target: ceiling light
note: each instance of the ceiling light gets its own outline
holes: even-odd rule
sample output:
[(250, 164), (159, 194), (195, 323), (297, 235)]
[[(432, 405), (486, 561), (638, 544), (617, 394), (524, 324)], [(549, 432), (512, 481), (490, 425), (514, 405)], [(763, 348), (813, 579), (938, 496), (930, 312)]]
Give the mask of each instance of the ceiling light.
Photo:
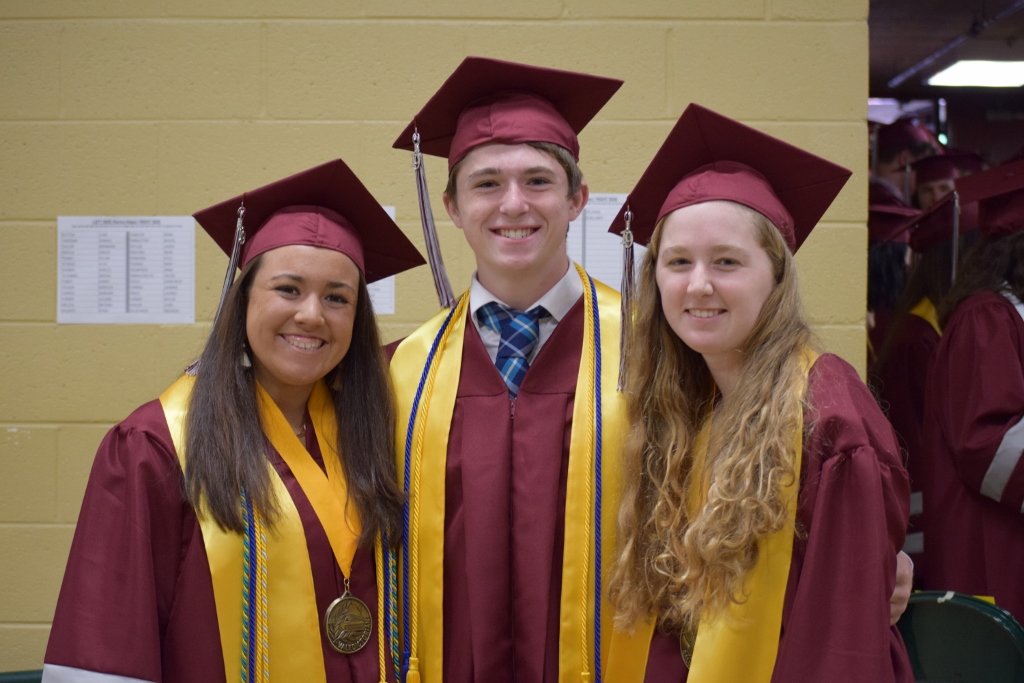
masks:
[(1024, 61), (998, 61), (976, 60), (961, 60), (928, 79), (928, 84), (935, 86), (985, 87), (1019, 87), (1024, 85)]

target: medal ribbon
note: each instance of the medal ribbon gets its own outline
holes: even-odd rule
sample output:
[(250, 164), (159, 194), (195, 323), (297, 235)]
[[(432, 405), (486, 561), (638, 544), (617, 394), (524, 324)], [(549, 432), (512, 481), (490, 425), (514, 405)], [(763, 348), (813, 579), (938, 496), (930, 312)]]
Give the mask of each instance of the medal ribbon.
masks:
[[(620, 493), (619, 454), (626, 431), (624, 408), (616, 389), (617, 363), (601, 363), (599, 358), (618, 358), (620, 308), (616, 292), (592, 280), (576, 265), (584, 286), (584, 338), (573, 414), (565, 520), (559, 649), (559, 681), (600, 680), (600, 660), (594, 653), (608, 649), (600, 634), (611, 634), (612, 610), (594, 599), (609, 571), (600, 564), (600, 548), (615, 548), (617, 505)], [(441, 683), (443, 668), (443, 561), (445, 461), (461, 366), (469, 294), (463, 294), (455, 311), (443, 310), (401, 343), (391, 362), (392, 381), (397, 390), (397, 434), (398, 466), (407, 492), (407, 534), (403, 541), (403, 585), (400, 591), (403, 607), (404, 660), (409, 673), (408, 680)], [(408, 377), (421, 377), (414, 391), (408, 385)], [(420, 546), (431, 549), (429, 553), (419, 553)], [(614, 505), (600, 505), (604, 497)]]
[(260, 384), (256, 383), (261, 422), (265, 433), (296, 479), (309, 501), (326, 533), (337, 563), (345, 577), (349, 577), (362, 526), (354, 506), (348, 505), (347, 482), (341, 464), (341, 458), (337, 451), (337, 427), (330, 395), (324, 383), (320, 381), (315, 384), (308, 403), (308, 408), (327, 473), (318, 466), (294, 432), (278, 406)]

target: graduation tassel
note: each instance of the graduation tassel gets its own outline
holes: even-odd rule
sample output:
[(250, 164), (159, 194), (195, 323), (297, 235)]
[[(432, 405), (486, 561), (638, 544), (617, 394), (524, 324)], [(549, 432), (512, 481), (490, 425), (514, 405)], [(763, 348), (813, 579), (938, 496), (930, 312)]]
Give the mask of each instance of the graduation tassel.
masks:
[[(235, 235), (231, 255), (224, 279), (221, 294), (213, 320), (214, 325), (218, 320), (233, 282), (240, 258), (241, 249), (245, 242), (245, 235), (243, 221), (245, 211), (244, 198), (238, 209), (237, 214)], [(197, 359), (186, 366), (184, 373), (190, 376), (194, 376), (198, 373), (199, 360)], [(242, 352), (241, 361), (244, 367), (251, 367), (245, 363), (250, 361), (244, 348)]]
[(907, 162), (903, 169), (903, 198), (906, 204), (909, 205), (913, 202), (913, 198), (911, 196), (911, 169), (910, 162)]
[(951, 249), (951, 263), (950, 284), (955, 283), (959, 254), (959, 238), (960, 204), (960, 200), (958, 192), (954, 189), (953, 194), (952, 238)]
[(431, 207), (422, 154), (420, 150), (420, 136), (417, 129), (413, 131), (413, 165), (416, 181), (417, 196), (428, 259), (431, 269), (440, 305), (444, 308), (453, 308), (455, 304), (455, 299), (444, 264), (438, 240)]
[(627, 344), (632, 318), (632, 304), (635, 296), (634, 255), (634, 242), (631, 227), (633, 215), (628, 205), (624, 214), (625, 227), (621, 234), (623, 249), (623, 265), (620, 289), (621, 300), (620, 352), (619, 365), (618, 390), (622, 391), (624, 387), (627, 353)]
[(420, 683), (420, 675), (418, 663), (418, 658), (410, 658), (409, 663), (409, 669), (406, 675), (405, 683)]
[(238, 209), (237, 213), (235, 237), (229, 262), (223, 283), (220, 298), (215, 316), (214, 317), (214, 323), (219, 318), (223, 306), (226, 300), (234, 279), (235, 273), (238, 267), (241, 249), (245, 242), (245, 235), (243, 221), (245, 211), (244, 198)]

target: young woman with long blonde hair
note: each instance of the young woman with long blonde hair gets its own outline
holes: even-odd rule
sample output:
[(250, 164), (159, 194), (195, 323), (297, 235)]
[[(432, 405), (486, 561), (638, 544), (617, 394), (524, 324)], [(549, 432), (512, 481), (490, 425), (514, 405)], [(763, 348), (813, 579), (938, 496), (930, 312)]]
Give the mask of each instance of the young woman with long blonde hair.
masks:
[(802, 313), (793, 255), (850, 175), (847, 170), (696, 105), (690, 105), (628, 200), (617, 228), (630, 227), (634, 240), (650, 244), (640, 272), (624, 381), (632, 426), (626, 448), (619, 556), (610, 591), (619, 612), (620, 633), (609, 665), (608, 680), (616, 680), (617, 652), (647, 651), (646, 681), (912, 681), (904, 647), (889, 618), (889, 600), (908, 513), (908, 481), (893, 432), (854, 369), (839, 357), (817, 351)]

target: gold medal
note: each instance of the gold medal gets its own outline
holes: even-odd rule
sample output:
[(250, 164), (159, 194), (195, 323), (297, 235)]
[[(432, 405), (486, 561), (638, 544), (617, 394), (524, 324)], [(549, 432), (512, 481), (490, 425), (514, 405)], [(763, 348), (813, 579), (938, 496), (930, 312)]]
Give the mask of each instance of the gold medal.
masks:
[(688, 670), (690, 668), (696, 640), (696, 633), (687, 629), (680, 631), (679, 638), (680, 654)]
[(324, 625), (327, 639), (335, 650), (344, 654), (352, 654), (362, 649), (369, 640), (372, 628), (372, 622), (369, 610), (364, 602), (350, 593), (347, 579), (345, 580), (345, 593), (330, 604), (325, 612)]

